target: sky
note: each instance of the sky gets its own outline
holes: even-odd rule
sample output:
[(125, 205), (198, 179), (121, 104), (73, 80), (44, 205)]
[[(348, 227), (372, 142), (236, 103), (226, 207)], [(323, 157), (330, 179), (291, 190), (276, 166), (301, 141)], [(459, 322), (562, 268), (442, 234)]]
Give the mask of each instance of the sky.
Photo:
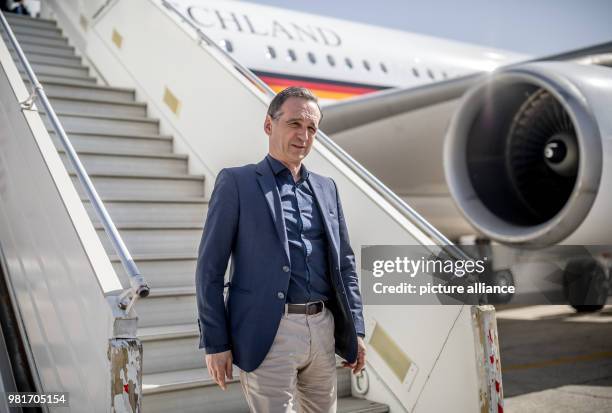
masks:
[(539, 56), (557, 53), (605, 42), (612, 41), (612, 0), (423, 0), (381, 0), (375, 1), (353, 0), (246, 0), (250, 2), (285, 8), (429, 35)]

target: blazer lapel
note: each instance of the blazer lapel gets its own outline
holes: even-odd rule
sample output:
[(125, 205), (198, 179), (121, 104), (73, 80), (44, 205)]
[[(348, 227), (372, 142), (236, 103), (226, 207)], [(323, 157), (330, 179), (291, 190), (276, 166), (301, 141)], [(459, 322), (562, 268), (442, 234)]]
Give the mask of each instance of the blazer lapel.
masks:
[(267, 202), (268, 208), (271, 214), (279, 240), (283, 247), (288, 260), (290, 263), (290, 258), (288, 242), (285, 223), (280, 200), (280, 196), (273, 173), (268, 164), (267, 160), (265, 158), (256, 165), (257, 180)]
[(326, 191), (322, 185), (318, 177), (311, 173), (310, 174), (308, 179), (310, 183), (319, 207), (319, 210), (323, 219), (328, 237), (332, 244), (336, 256), (339, 256), (339, 249), (336, 235), (332, 229), (330, 220), (338, 218), (332, 215), (334, 210), (335, 209), (327, 205), (332, 205), (329, 200), (329, 191)]

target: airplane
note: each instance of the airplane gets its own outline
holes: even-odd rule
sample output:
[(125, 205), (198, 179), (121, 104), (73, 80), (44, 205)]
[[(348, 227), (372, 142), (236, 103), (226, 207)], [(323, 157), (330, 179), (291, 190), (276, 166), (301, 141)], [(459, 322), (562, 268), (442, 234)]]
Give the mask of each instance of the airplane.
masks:
[[(612, 202), (612, 197), (602, 189), (609, 178), (611, 118), (603, 109), (612, 101), (612, 45), (606, 44), (543, 58), (338, 19), (238, 1), (200, 0), (173, 0), (173, 4), (219, 46), (251, 70), (276, 92), (292, 84), (308, 87), (321, 99), (323, 115), (321, 127), (333, 140), (454, 242), (489, 242), (538, 248), (560, 244), (611, 244), (612, 232), (601, 225)], [(597, 264), (572, 263), (580, 268), (596, 268), (599, 294), (597, 302), (605, 302), (610, 281), (609, 250), (596, 254)], [(601, 306), (576, 306), (586, 311)]]

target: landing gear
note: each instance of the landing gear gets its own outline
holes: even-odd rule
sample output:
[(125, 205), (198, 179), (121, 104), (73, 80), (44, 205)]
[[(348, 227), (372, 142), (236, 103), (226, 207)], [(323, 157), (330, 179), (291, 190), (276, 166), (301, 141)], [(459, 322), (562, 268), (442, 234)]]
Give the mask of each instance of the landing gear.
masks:
[(593, 259), (584, 258), (569, 261), (564, 272), (564, 291), (570, 305), (578, 312), (595, 312), (601, 310), (606, 302), (610, 286), (610, 272), (603, 268), (602, 265)]
[[(505, 269), (503, 270), (493, 271), (485, 277), (485, 282), (488, 284), (486, 285), (507, 287), (510, 286), (514, 286), (514, 278), (510, 270)], [(507, 304), (513, 298), (513, 294), (508, 293), (504, 294), (500, 293), (501, 294), (491, 294), (487, 295), (488, 303), (493, 304)]]

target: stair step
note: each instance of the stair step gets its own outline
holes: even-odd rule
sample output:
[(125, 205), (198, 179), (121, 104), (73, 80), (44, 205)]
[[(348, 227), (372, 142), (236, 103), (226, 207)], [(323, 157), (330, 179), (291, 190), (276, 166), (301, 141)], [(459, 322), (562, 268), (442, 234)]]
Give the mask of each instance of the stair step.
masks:
[[(71, 67), (80, 68), (84, 67), (83, 63), (79, 57), (73, 56), (49, 56), (45, 54), (40, 54), (26, 53), (26, 56), (31, 65), (55, 65), (63, 67)], [(17, 61), (17, 52), (13, 51), (10, 56), (13, 56), (13, 60)]]
[[(152, 135), (124, 135), (88, 133), (67, 131), (68, 136), (74, 148), (78, 151), (107, 151), (109, 148), (126, 153), (148, 153), (155, 154), (172, 153), (172, 138), (168, 136)], [(56, 147), (60, 147), (59, 139), (53, 130), (49, 130), (49, 133), (54, 142)]]
[[(131, 117), (103, 116), (63, 112), (56, 112), (65, 130), (103, 134), (108, 133), (122, 133), (157, 134), (159, 131), (159, 121), (155, 119)], [(51, 128), (51, 124), (45, 113), (41, 111), (41, 118), (48, 128)]]
[(137, 117), (146, 118), (146, 104), (138, 102), (119, 102), (111, 100), (100, 99), (72, 98), (47, 94), (52, 106), (56, 112), (66, 112), (79, 113), (85, 115), (97, 115), (109, 117), (115, 116), (122, 117)]
[[(74, 67), (83, 67), (82, 61), (80, 57), (72, 55), (66, 56), (60, 56), (52, 54), (37, 52), (32, 52), (24, 51), (29, 62), (39, 64), (47, 64), (67, 66)], [(17, 53), (14, 49), (10, 49), (11, 55), (16, 62), (17, 57)]]
[(165, 326), (142, 328), (138, 328), (138, 337), (143, 342), (177, 339), (178, 338), (188, 338), (199, 337), (199, 330), (197, 324), (191, 323), (193, 324), (186, 324)]
[[(233, 379), (229, 382), (225, 392), (220, 389), (210, 376), (206, 368), (170, 371), (143, 375), (143, 410), (150, 412), (180, 411), (181, 413), (210, 412), (228, 413), (245, 412), (249, 411), (239, 383), (239, 371), (235, 365), (232, 371)], [(386, 405), (364, 399), (348, 396), (338, 398), (337, 412), (342, 413), (386, 413), (390, 410)]]
[(196, 323), (153, 327), (139, 328), (138, 335), (143, 345), (143, 374), (164, 372), (169, 370), (188, 369), (198, 368), (203, 366), (204, 358), (204, 352), (198, 349), (199, 339), (199, 330)]
[[(199, 349), (199, 330), (196, 322), (187, 324), (165, 325), (153, 327), (139, 328), (138, 335), (143, 345), (143, 373), (157, 373), (165, 371), (194, 369), (204, 367), (204, 351)], [(338, 397), (351, 396), (351, 371), (341, 366), (342, 359), (336, 357), (337, 374), (338, 382), (337, 387)]]
[[(151, 195), (154, 194), (161, 197), (202, 197), (204, 194), (204, 176), (198, 175), (158, 175), (136, 174), (118, 174), (107, 173), (103, 174), (89, 174), (97, 191), (102, 197)], [(82, 196), (85, 194), (78, 179), (74, 173), (69, 173), (78, 192)]]
[[(207, 211), (207, 204), (203, 198), (186, 198), (189, 199), (198, 199), (197, 202), (186, 201), (179, 198), (174, 200), (152, 199), (148, 197), (131, 197), (127, 198), (104, 198), (103, 201), (113, 220), (117, 224), (144, 222), (164, 222), (170, 224), (180, 225), (191, 224), (195, 222), (203, 222)], [(85, 206), (91, 217), (94, 222), (98, 222), (98, 219), (89, 200), (84, 200)]]
[[(26, 54), (31, 53), (43, 53), (47, 55), (52, 55), (66, 57), (77, 56), (74, 47), (70, 46), (52, 46), (40, 45), (36, 43), (20, 42), (20, 45), (22, 49)], [(6, 43), (9, 50), (14, 51), (12, 44)]]
[[(77, 66), (64, 66), (57, 64), (36, 63), (30, 60), (30, 64), (36, 74), (49, 76), (68, 77), (80, 79), (85, 78), (85, 79), (90, 78), (88, 68), (81, 65)], [(23, 70), (20, 61), (16, 62), (18, 69)]]
[(140, 328), (162, 326), (188, 324), (195, 323), (197, 319), (196, 310), (195, 287), (175, 287), (173, 288), (151, 288), (151, 292), (148, 297), (137, 300), (135, 305), (139, 320), (138, 324)]
[[(66, 76), (53, 74), (49, 74), (44, 72), (39, 71), (35, 71), (35, 74), (40, 83), (44, 86), (45, 82), (70, 82), (75, 84), (87, 86), (88, 85), (96, 85), (97, 80), (95, 78), (87, 76), (83, 77)], [(19, 73), (20, 73), (24, 82), (29, 83), (29, 79), (23, 69), (19, 69)]]
[[(141, 273), (146, 279), (152, 288), (169, 288), (194, 285), (196, 264), (197, 257), (196, 254), (169, 254), (135, 254), (132, 256)], [(125, 288), (129, 285), (127, 275), (120, 260), (117, 256), (111, 255), (111, 261)]]
[[(46, 93), (58, 97), (97, 99), (101, 99), (122, 102), (135, 102), (135, 93), (133, 89), (112, 87), (93, 84), (85, 84), (74, 79), (42, 79), (39, 77), (40, 82), (41, 82)], [(29, 87), (29, 81), (26, 81), (28, 85)]]
[(389, 408), (387, 405), (365, 399), (349, 396), (346, 397), (338, 398), (337, 413), (389, 413)]
[[(58, 38), (44, 37), (34, 35), (30, 35), (19, 30), (14, 30), (15, 36), (20, 44), (23, 43), (27, 43), (48, 46), (56, 46), (65, 47), (69, 46), (67, 39), (59, 37)], [(8, 38), (6, 34), (2, 30), (2, 36), (6, 42)]]
[[(7, 18), (7, 22), (8, 21), (11, 28), (16, 27), (28, 28), (32, 28), (40, 30), (61, 30), (54, 21), (49, 23), (49, 21), (40, 23), (35, 20), (37, 19), (29, 19), (33, 22), (27, 21), (18, 20)], [(5, 17), (10, 14), (5, 13)]]
[[(187, 174), (187, 155), (165, 154), (152, 155), (150, 154), (127, 154), (115, 151), (93, 152), (86, 151), (78, 153), (80, 159), (88, 173), (103, 173), (109, 171), (117, 173), (158, 173), (181, 174)], [(63, 161), (69, 171), (75, 171), (68, 159), (67, 155), (62, 147), (59, 151)]]
[(17, 24), (23, 24), (37, 26), (49, 26), (56, 27), (56, 21), (48, 19), (37, 18), (9, 13), (4, 13), (5, 17), (10, 24), (16, 23)]
[[(123, 240), (131, 253), (161, 253), (166, 252), (187, 253), (196, 252), (202, 235), (203, 228), (202, 224), (184, 225), (161, 223), (124, 223), (122, 224), (116, 224)], [(114, 251), (111, 243), (100, 223), (94, 223), (103, 245), (107, 251)]]
[(15, 34), (23, 34), (32, 36), (54, 38), (62, 38), (62, 33), (61, 29), (57, 27), (42, 25), (44, 26), (38, 26), (23, 24), (16, 22), (14, 23), (9, 23), (11, 28)]
[(248, 408), (240, 386), (237, 367), (233, 369), (234, 378), (227, 382), (227, 391), (222, 391), (211, 378), (206, 368), (183, 370), (143, 375), (143, 411), (154, 413), (174, 411), (185, 413), (197, 412), (204, 413), (225, 413), (248, 412)]

